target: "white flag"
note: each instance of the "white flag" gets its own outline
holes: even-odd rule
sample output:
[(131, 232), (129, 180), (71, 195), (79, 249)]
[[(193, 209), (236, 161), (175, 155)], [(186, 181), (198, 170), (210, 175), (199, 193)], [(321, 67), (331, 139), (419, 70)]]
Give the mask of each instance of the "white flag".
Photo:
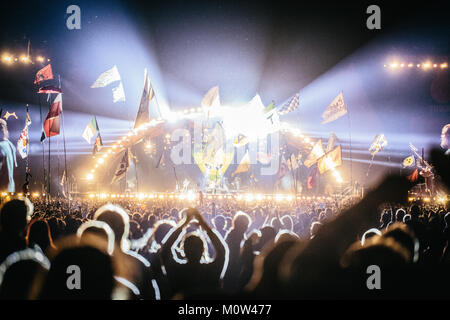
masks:
[(100, 75), (91, 87), (91, 88), (95, 88), (104, 87), (112, 83), (113, 82), (121, 80), (121, 78), (116, 65), (115, 64), (112, 68), (106, 71)]
[(341, 92), (330, 104), (324, 112), (323, 111), (322, 118), (324, 119), (321, 124), (323, 124), (331, 122), (346, 114), (347, 113), (347, 109), (344, 100), (343, 93)]
[(122, 83), (121, 81), (118, 86), (113, 88), (112, 90), (113, 96), (113, 103), (120, 102), (124, 102), (125, 100), (125, 95)]
[(201, 106), (204, 107), (208, 108), (209, 107), (215, 107), (220, 105), (219, 90), (218, 86), (216, 86), (212, 88), (206, 93), (201, 102)]

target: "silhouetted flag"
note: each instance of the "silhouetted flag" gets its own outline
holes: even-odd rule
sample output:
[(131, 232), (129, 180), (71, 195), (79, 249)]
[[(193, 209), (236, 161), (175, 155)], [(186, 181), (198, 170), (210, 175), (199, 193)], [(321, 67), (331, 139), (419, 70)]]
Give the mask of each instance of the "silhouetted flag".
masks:
[(96, 139), (94, 143), (93, 151), (93, 155), (97, 155), (95, 154), (101, 150), (103, 146), (102, 139), (99, 131)]
[(114, 174), (111, 184), (116, 182), (122, 179), (126, 174), (129, 168), (129, 160), (128, 149), (126, 149), (124, 154)]
[(141, 98), (136, 118), (134, 126), (134, 128), (136, 128), (143, 124), (148, 123), (150, 120), (149, 109), (149, 104), (150, 100), (153, 96), (154, 95), (147, 72), (146, 68), (145, 70), (145, 78), (144, 87)]

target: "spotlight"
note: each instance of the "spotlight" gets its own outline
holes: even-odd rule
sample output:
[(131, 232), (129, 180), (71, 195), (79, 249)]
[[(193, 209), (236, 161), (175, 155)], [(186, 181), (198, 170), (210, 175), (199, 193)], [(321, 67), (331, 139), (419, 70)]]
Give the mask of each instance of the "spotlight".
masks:
[(404, 65), (403, 63), (399, 65), (401, 66), (399, 67), (402, 67), (403, 69)]
[(13, 57), (7, 54), (4, 54), (2, 58), (2, 61), (6, 63), (8, 63), (8, 64), (13, 62)]
[(441, 69), (447, 68), (448, 66), (448, 64), (446, 63), (441, 63), (440, 66)]
[(45, 59), (43, 58), (45, 57), (39, 56), (36, 58), (36, 61), (41, 62), (41, 63), (44, 62)]
[(99, 164), (103, 164), (104, 163), (104, 159), (103, 158), (99, 158), (98, 161)]
[(20, 58), (20, 61), (24, 63), (29, 63), (30, 61), (29, 57), (27, 56), (22, 55)]
[(434, 64), (433, 67), (436, 68), (437, 68), (437, 64)]
[(391, 68), (395, 68), (394, 69), (398, 67), (398, 64), (396, 63), (392, 63), (391, 66)]
[(413, 63), (409, 63), (408, 66), (409, 68), (413, 67)]
[(93, 180), (94, 176), (92, 173), (90, 173), (86, 175), (86, 179), (90, 181)]
[(423, 66), (424, 69), (426, 69), (430, 68), (431, 64), (429, 63), (424, 63)]

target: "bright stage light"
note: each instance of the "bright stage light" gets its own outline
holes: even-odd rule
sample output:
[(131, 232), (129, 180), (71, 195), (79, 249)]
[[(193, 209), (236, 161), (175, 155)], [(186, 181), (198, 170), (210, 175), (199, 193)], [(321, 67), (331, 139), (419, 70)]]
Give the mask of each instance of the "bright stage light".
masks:
[(397, 68), (398, 66), (398, 64), (397, 63), (393, 63), (389, 66), (391, 66), (391, 68)]
[(447, 68), (448, 66), (448, 64), (446, 63), (441, 63), (440, 66), (441, 69)]
[(103, 158), (99, 158), (97, 162), (99, 163), (97, 164), (103, 164), (104, 163), (104, 159)]
[(13, 61), (13, 57), (8, 54), (4, 54), (2, 57), (2, 61), (6, 63), (12, 63)]
[(36, 61), (41, 62), (41, 63), (44, 62), (45, 59), (43, 58), (45, 57), (39, 56), (36, 58)]
[(93, 180), (94, 176), (92, 173), (90, 173), (86, 175), (86, 179), (90, 181), (91, 180)]
[(409, 68), (413, 67), (413, 63), (409, 63), (408, 66)]
[(430, 198), (426, 197), (424, 199), (425, 202), (429, 202), (430, 200)]
[(27, 56), (22, 55), (20, 58), (20, 61), (24, 63), (29, 63), (30, 61), (29, 57)]
[(278, 193), (275, 197), (275, 200), (279, 202), (283, 200), (284, 199), (283, 195), (279, 194)]
[(424, 63), (423, 66), (424, 69), (427, 69), (431, 67), (431, 64), (427, 62), (428, 63)]
[(95, 195), (91, 193), (90, 195), (89, 193), (89, 198), (94, 198)]
[(259, 201), (263, 200), (263, 196), (261, 194), (257, 194), (255, 197), (257, 201)]
[(249, 193), (250, 194), (247, 194), (245, 198), (246, 200), (246, 201), (250, 202), (253, 201), (254, 197), (253, 194)]

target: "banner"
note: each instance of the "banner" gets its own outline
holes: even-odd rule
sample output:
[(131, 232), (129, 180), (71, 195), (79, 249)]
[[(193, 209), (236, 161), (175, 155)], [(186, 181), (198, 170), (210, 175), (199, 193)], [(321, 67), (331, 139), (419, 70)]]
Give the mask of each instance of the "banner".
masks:
[(344, 100), (343, 93), (341, 92), (330, 104), (327, 108), (323, 113), (322, 116), (323, 120), (321, 124), (325, 124), (333, 121), (339, 118), (347, 113), (347, 109)]
[(18, 151), (22, 158), (23, 159), (27, 157), (29, 152), (29, 141), (28, 126), (31, 125), (31, 120), (29, 116), (29, 114), (27, 111), (26, 116), (26, 120), (24, 129), (23, 129), (17, 142), (17, 147)]
[(112, 68), (102, 73), (97, 79), (91, 86), (91, 88), (95, 88), (104, 87), (116, 81), (117, 81), (121, 80), (121, 78), (116, 65), (115, 64)]

